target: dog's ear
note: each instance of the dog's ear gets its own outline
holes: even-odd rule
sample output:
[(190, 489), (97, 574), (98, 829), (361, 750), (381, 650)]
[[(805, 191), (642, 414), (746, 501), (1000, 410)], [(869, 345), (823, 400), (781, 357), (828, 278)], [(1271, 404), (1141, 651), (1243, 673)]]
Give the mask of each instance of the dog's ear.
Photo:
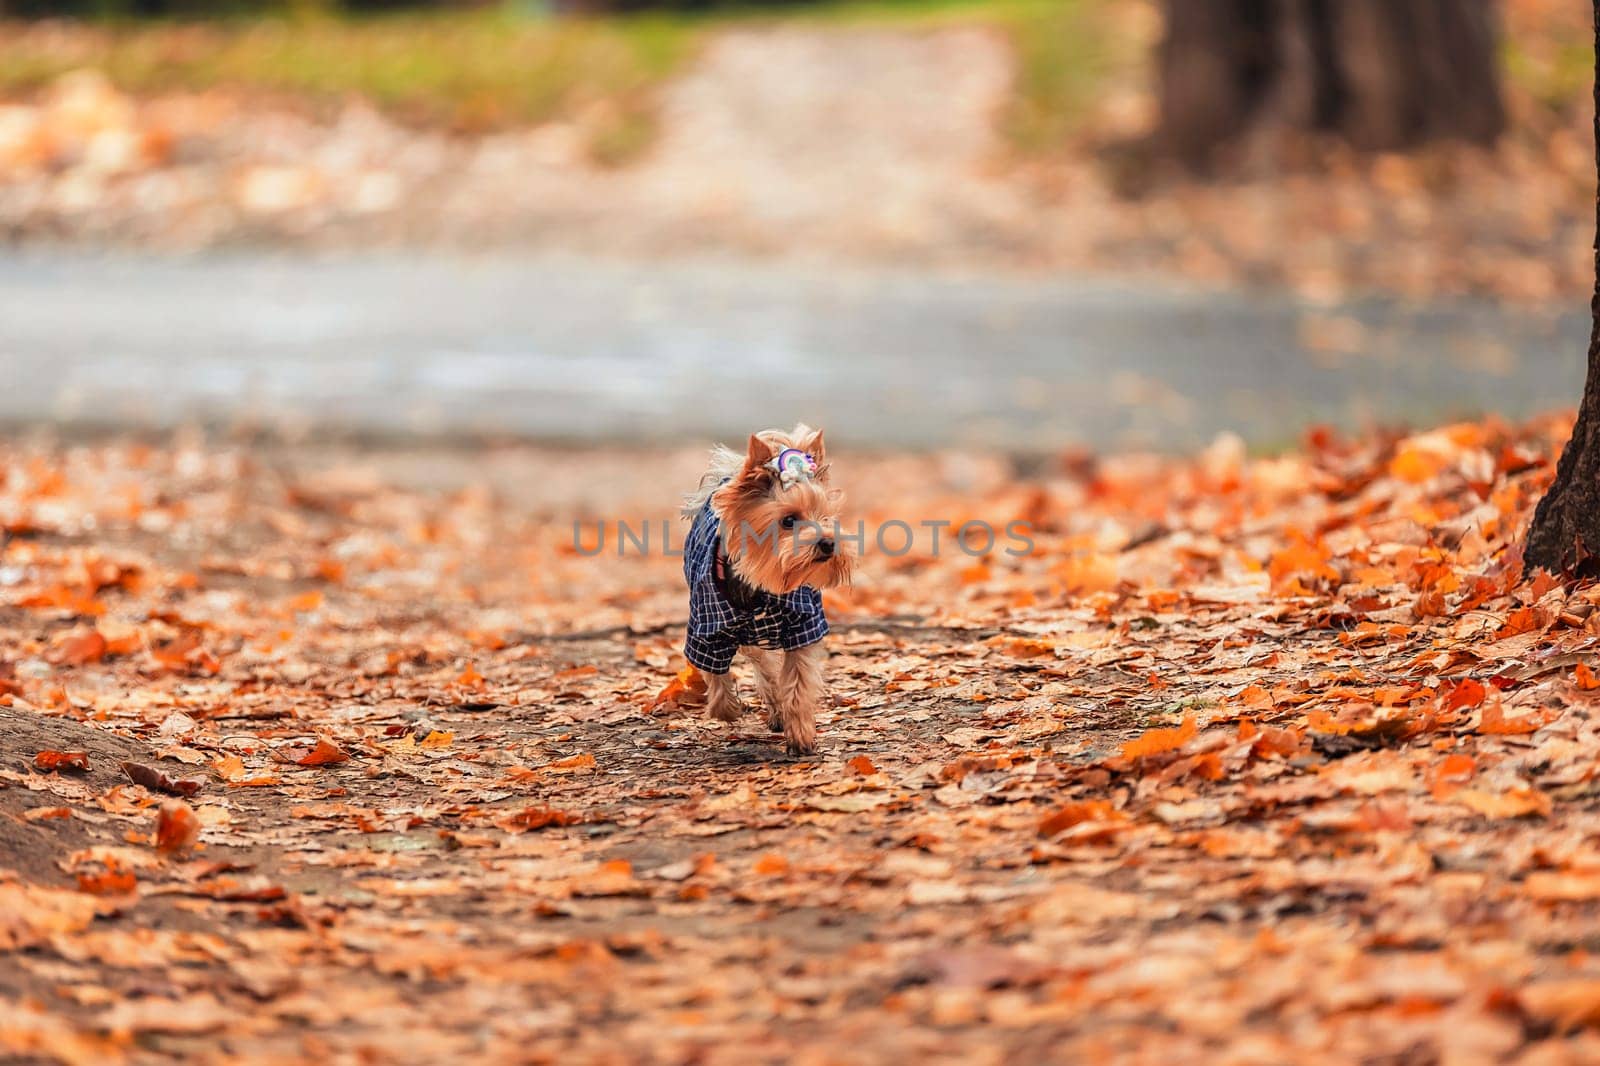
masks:
[(737, 476), (728, 484), (717, 490), (716, 496), (722, 508), (735, 508), (744, 504), (752, 504), (768, 496), (777, 480), (778, 474), (767, 465), (780, 449), (754, 434), (749, 437), (746, 456), (742, 467)]
[(811, 455), (819, 468), (826, 464), (826, 456), (823, 433), (822, 429), (817, 429), (801, 440), (797, 445), (800, 450)]
[(815, 476), (819, 481), (827, 482), (828, 468), (823, 432), (820, 428), (809, 433), (798, 442), (797, 447), (811, 456), (815, 464)]
[(749, 439), (747, 453), (744, 465), (744, 472), (748, 473), (763, 469), (770, 460), (778, 453), (779, 449), (753, 433)]

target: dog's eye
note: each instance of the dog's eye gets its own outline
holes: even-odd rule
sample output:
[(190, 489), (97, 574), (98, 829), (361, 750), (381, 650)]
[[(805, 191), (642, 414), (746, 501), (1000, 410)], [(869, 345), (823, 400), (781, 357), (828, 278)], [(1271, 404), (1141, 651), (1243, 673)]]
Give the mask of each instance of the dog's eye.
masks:
[(786, 514), (780, 520), (780, 526), (787, 531), (793, 529), (796, 523), (796, 516), (792, 514)]

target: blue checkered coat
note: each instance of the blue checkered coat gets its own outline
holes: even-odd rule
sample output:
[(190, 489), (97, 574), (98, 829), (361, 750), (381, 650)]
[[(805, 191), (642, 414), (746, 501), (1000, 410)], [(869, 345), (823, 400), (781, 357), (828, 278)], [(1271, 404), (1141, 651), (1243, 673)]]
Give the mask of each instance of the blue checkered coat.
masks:
[(684, 571), (690, 594), (690, 609), (685, 654), (689, 662), (705, 673), (726, 674), (740, 645), (793, 651), (817, 642), (829, 633), (819, 591), (807, 585), (782, 595), (756, 591), (757, 603), (752, 611), (734, 607), (719, 588), (714, 575), (715, 560), (720, 544), (720, 520), (708, 502), (694, 519), (684, 549)]

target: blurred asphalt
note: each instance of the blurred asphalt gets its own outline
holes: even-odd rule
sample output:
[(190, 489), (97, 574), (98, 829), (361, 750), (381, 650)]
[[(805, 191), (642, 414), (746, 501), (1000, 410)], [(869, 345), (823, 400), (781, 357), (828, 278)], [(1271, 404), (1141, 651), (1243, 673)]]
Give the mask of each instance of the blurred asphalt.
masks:
[(1514, 417), (1576, 402), (1583, 376), (1588, 310), (1524, 311), (1460, 302), (1416, 307), (1376, 300), (1328, 309), (1283, 296), (1218, 293), (1176, 283), (946, 276), (722, 261), (627, 263), (551, 256), (467, 259), (404, 253), (311, 259), (239, 253), (180, 260), (13, 251), (0, 258), (0, 423), (84, 428), (164, 427), (194, 421), (385, 437), (505, 435), (546, 440), (740, 438), (752, 428), (808, 420), (857, 445), (982, 445), (1033, 452), (1073, 444), (1191, 448), (1228, 429), (1263, 447), (1287, 443), (1310, 422), (1424, 424), (1493, 408)]

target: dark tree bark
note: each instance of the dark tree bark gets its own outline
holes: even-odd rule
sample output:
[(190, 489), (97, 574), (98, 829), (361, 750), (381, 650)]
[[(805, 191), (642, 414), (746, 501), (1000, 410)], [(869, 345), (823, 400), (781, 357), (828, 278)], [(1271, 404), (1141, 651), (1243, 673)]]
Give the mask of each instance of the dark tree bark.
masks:
[[(1596, 197), (1596, 287), (1591, 302), (1592, 329), (1588, 351), (1587, 378), (1573, 434), (1558, 463), (1555, 480), (1538, 506), (1530, 527), (1524, 555), (1525, 565), (1558, 571), (1596, 568), (1592, 556), (1600, 555), (1600, 192)], [(1600, 179), (1600, 77), (1596, 78), (1596, 171)], [(1594, 0), (1594, 18), (1597, 49), (1596, 76), (1600, 76), (1600, 0)]]
[(1445, 137), (1489, 144), (1501, 133), (1506, 122), (1496, 70), (1496, 27), (1492, 0), (1164, 0), (1167, 31), (1160, 52), (1162, 147), (1193, 165), (1204, 165), (1219, 148), (1254, 127), (1276, 124), (1337, 134), (1363, 150), (1394, 150)]

